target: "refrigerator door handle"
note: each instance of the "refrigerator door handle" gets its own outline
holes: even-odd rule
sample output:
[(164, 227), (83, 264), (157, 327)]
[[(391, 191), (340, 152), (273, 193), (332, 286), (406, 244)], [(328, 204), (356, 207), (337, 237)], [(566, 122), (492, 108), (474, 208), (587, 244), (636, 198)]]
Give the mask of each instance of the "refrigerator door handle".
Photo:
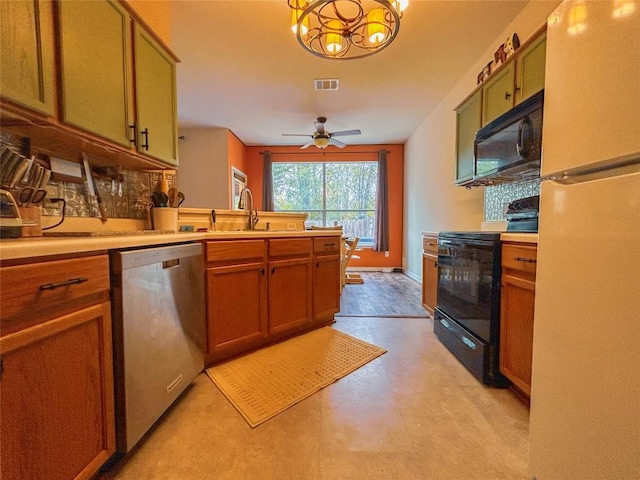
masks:
[(586, 166), (552, 174), (541, 178), (542, 181), (550, 181), (565, 185), (569, 185), (581, 183), (624, 175), (638, 173), (640, 172), (640, 151), (636, 153), (617, 158), (591, 164)]

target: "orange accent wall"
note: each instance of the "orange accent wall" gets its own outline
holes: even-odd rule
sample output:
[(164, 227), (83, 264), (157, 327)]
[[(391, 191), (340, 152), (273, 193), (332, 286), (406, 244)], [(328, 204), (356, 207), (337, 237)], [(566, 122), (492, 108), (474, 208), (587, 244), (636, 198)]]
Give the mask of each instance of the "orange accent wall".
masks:
[(390, 242), (389, 249), (389, 257), (385, 257), (384, 252), (376, 252), (370, 247), (364, 248), (356, 254), (361, 258), (350, 261), (350, 266), (357, 267), (370, 267), (393, 268), (402, 266), (403, 224), (403, 195), (404, 145), (352, 145), (339, 150), (329, 147), (323, 151), (318, 150), (306, 152), (297, 147), (290, 146), (266, 147), (246, 147), (244, 161), (244, 167), (235, 166), (247, 174), (248, 178), (248, 185), (252, 192), (258, 209), (262, 209), (263, 162), (261, 152), (265, 150), (271, 150), (273, 162), (284, 161), (288, 162), (331, 161), (377, 160), (377, 152), (381, 149), (388, 149), (388, 186)]
[[(233, 178), (232, 171), (232, 166), (248, 175), (247, 168), (248, 161), (247, 158), (247, 147), (237, 138), (233, 132), (229, 130), (227, 135), (228, 139), (227, 143), (228, 153), (228, 177), (229, 179)], [(230, 201), (229, 208), (233, 209), (232, 199), (233, 195), (232, 188), (229, 193)], [(254, 189), (251, 189), (253, 194)]]

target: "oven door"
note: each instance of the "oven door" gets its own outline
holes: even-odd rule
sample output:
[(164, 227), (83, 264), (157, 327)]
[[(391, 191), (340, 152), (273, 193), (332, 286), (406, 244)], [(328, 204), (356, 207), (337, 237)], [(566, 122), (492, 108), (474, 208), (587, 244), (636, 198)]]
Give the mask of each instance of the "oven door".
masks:
[(439, 271), (437, 307), (470, 332), (489, 343), (491, 334), (492, 316), (495, 314), (499, 292), (500, 258), (499, 243), (488, 240), (442, 238), (438, 240), (439, 249), (438, 258)]

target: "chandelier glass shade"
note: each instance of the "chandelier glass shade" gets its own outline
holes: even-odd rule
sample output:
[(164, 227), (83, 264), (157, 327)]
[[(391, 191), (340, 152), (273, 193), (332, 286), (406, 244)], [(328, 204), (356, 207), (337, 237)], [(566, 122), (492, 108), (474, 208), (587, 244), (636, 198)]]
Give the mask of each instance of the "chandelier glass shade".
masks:
[(291, 28), (301, 46), (313, 54), (324, 58), (335, 59), (351, 59), (369, 56), (387, 47), (397, 36), (403, 11), (408, 5), (408, 0), (287, 0), (291, 11)]

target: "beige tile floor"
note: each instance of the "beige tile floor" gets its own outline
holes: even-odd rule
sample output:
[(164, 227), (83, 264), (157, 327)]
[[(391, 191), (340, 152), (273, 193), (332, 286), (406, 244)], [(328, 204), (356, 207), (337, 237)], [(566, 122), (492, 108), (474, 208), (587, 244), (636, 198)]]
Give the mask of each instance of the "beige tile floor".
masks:
[(311, 480), (356, 479), (510, 480), (531, 478), (526, 473), (528, 450), (528, 409), (507, 390), (490, 389), (480, 385), (434, 336), (432, 320), (428, 318), (338, 318), (334, 328), (388, 349), (387, 353), (358, 370), (258, 427), (252, 430), (204, 374), (199, 375), (193, 385), (173, 407), (130, 458), (113, 467), (104, 477), (120, 479), (292, 479)]

